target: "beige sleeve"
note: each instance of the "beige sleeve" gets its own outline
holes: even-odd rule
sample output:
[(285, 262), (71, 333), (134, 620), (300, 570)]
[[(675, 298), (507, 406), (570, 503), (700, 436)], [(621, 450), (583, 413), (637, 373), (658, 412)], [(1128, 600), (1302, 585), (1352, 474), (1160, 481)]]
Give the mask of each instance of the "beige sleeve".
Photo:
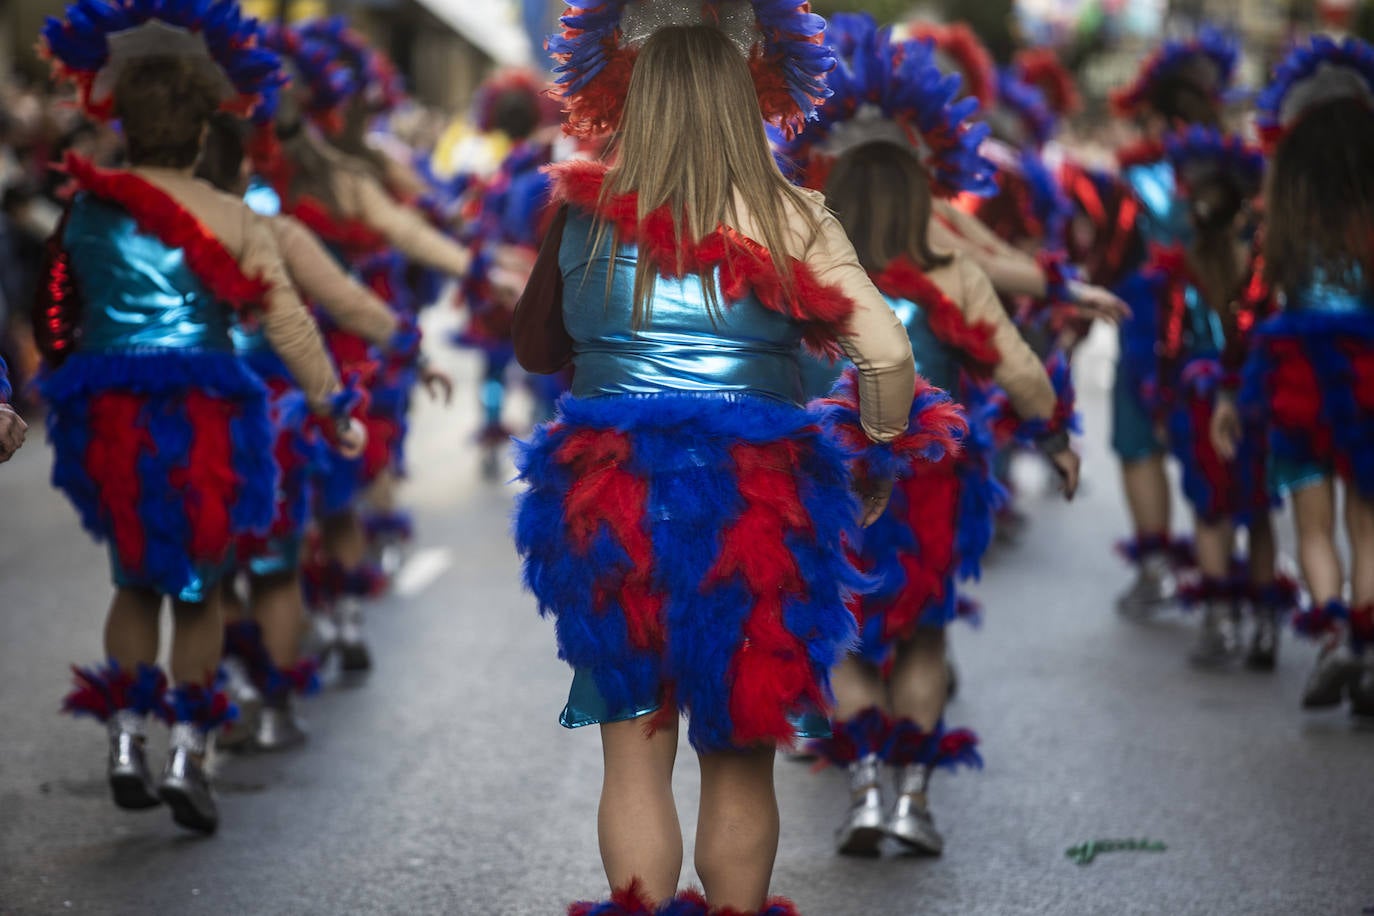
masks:
[(382, 347), (389, 342), (399, 326), (399, 321), (385, 303), (343, 271), (317, 238), (297, 220), (288, 216), (278, 216), (269, 222), (291, 278), (306, 298), (322, 307), (340, 327)]
[(906, 430), (914, 391), (915, 369), (909, 338), (900, 321), (868, 277), (838, 220), (827, 212), (820, 219), (819, 230), (805, 260), (821, 282), (839, 287), (855, 304), (848, 332), (838, 342), (858, 370), (861, 424), (869, 437), (876, 442), (889, 442)]
[(388, 242), (410, 260), (458, 276), (465, 274), (470, 264), (470, 256), (467, 249), (432, 227), (417, 210), (393, 200), (374, 179), (356, 172), (340, 172), (340, 180), (351, 183), (353, 194), (344, 196), (356, 203), (358, 217), (385, 237)]
[(1046, 369), (1008, 316), (988, 277), (972, 259), (956, 255), (955, 264), (946, 269), (954, 272), (959, 289), (946, 291), (962, 309), (969, 323), (986, 322), (996, 328), (993, 340), (1001, 358), (993, 373), (993, 380), (1006, 391), (1013, 407), (1023, 419), (1050, 419), (1056, 407), (1056, 397)]
[(244, 210), (250, 223), (245, 226), (243, 252), (240, 263), (247, 275), (261, 278), (269, 287), (264, 310), (260, 318), (267, 340), (303, 391), (312, 409), (319, 413), (327, 412), (329, 400), (341, 387), (336, 371), (325, 348), (317, 326), (296, 292), (271, 231), (266, 224)]
[(959, 252), (973, 259), (991, 282), (994, 288), (1005, 295), (1041, 297), (1047, 293), (1045, 273), (1031, 256), (1009, 245), (976, 218), (945, 202), (937, 203), (938, 211), (930, 226), (930, 243), (937, 250)]

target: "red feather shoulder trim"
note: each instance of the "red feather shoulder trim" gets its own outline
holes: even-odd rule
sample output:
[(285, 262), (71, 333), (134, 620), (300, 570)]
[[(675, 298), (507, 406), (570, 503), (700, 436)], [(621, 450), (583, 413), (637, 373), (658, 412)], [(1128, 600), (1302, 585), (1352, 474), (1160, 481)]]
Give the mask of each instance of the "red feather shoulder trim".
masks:
[(1152, 164), (1162, 161), (1166, 156), (1166, 152), (1163, 142), (1151, 140), (1144, 140), (1124, 147), (1117, 151), (1116, 156), (1118, 166), (1122, 169)]
[(300, 196), (286, 206), (286, 211), (326, 242), (343, 249), (349, 258), (360, 257), (386, 248), (385, 238), (378, 232), (359, 220), (333, 215), (322, 202), (310, 196)]
[(766, 308), (802, 324), (805, 343), (813, 351), (835, 358), (841, 353), (836, 339), (845, 333), (855, 305), (838, 286), (822, 283), (804, 261), (789, 259), (793, 275), (790, 295), (766, 247), (731, 228), (722, 225), (693, 243), (678, 239), (671, 214), (665, 206), (653, 211), (640, 223), (637, 196), (632, 193), (603, 199), (602, 190), (608, 169), (604, 163), (574, 160), (549, 167), (553, 202), (567, 204), (610, 224), (619, 239), (632, 241), (665, 278), (708, 273), (719, 268), (721, 290), (726, 301), (737, 302), (752, 293)]
[(87, 160), (69, 153), (64, 168), (79, 188), (97, 198), (116, 204), (128, 212), (140, 229), (154, 236), (167, 245), (185, 251), (188, 266), (213, 296), (238, 311), (264, 310), (269, 287), (263, 280), (246, 275), (236, 259), (199, 219), (169, 194), (150, 182), (130, 172), (99, 169)]
[(876, 287), (886, 295), (914, 302), (925, 312), (932, 331), (941, 342), (959, 351), (968, 370), (978, 377), (988, 377), (1001, 360), (1001, 355), (994, 343), (995, 327), (986, 321), (969, 322), (956, 303), (908, 257), (900, 256), (889, 263), (883, 271), (871, 276)]

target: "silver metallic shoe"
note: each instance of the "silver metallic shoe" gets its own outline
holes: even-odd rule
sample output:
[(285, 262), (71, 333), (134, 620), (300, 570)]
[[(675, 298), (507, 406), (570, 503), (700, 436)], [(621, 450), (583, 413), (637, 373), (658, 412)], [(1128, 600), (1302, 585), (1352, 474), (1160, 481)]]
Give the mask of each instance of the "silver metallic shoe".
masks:
[(295, 715), (293, 699), (289, 692), (278, 699), (270, 699), (263, 705), (254, 737), (254, 745), (256, 749), (269, 752), (290, 749), (303, 744), (307, 738), (307, 732)]
[(218, 825), (218, 810), (209, 781), (204, 771), (203, 761), (207, 748), (207, 736), (193, 724), (183, 722), (172, 725), (168, 755), (159, 791), (162, 800), (171, 808), (174, 821), (185, 828), (206, 834), (214, 833)]
[(1239, 612), (1231, 601), (1210, 600), (1204, 604), (1198, 639), (1189, 656), (1191, 662), (1196, 666), (1212, 668), (1227, 665), (1236, 659), (1239, 647)]
[(927, 795), (931, 769), (921, 765), (908, 765), (899, 771), (897, 781), (898, 797), (885, 826), (887, 834), (899, 842), (910, 853), (927, 856), (938, 856), (942, 854), (944, 845), (943, 837), (936, 828), (928, 806)]
[(346, 674), (356, 674), (370, 671), (372, 667), (371, 654), (364, 634), (364, 609), (361, 601), (355, 597), (340, 598), (337, 608), (338, 642), (340, 653), (341, 669)]
[(877, 755), (869, 755), (848, 766), (851, 806), (836, 834), (836, 846), (838, 854), (857, 856), (878, 856), (884, 835), (880, 767)]
[(1171, 559), (1164, 553), (1152, 553), (1140, 559), (1137, 578), (1128, 589), (1117, 598), (1116, 605), (1118, 612), (1125, 616), (1136, 619), (1148, 618), (1175, 600), (1178, 590), (1177, 578), (1173, 571)]
[(1341, 704), (1348, 688), (1354, 684), (1359, 672), (1358, 660), (1343, 640), (1322, 652), (1304, 688), (1301, 705), (1306, 709), (1330, 708)]
[(224, 689), (239, 712), (238, 717), (219, 735), (218, 746), (225, 749), (234, 749), (244, 746), (253, 739), (263, 704), (263, 697), (252, 681), (242, 660), (232, 655), (223, 660), (221, 668), (226, 678)]
[(118, 807), (130, 810), (144, 810), (157, 806), (161, 803), (146, 760), (145, 747), (145, 717), (130, 710), (120, 710), (106, 722), (109, 736), (108, 778), (114, 801)]
[(1264, 671), (1272, 671), (1276, 668), (1277, 654), (1280, 637), (1280, 613), (1271, 608), (1264, 606), (1255, 606), (1253, 613), (1254, 621), (1250, 644), (1245, 659), (1245, 666), (1251, 670)]

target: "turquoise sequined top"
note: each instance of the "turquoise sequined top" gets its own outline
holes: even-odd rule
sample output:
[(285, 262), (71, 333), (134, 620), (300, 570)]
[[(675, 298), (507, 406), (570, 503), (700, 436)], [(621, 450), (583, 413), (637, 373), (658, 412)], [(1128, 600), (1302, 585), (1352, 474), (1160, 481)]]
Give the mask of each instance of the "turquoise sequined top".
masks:
[[(634, 245), (622, 245), (613, 253), (610, 232), (595, 251), (590, 250), (596, 235), (590, 217), (570, 212), (560, 248), (564, 322), (574, 342), (574, 379), (571, 394), (580, 398), (667, 393), (729, 393), (761, 395), (800, 405), (804, 398), (799, 361), (801, 329), (797, 323), (769, 309), (752, 296), (729, 304), (720, 296), (721, 312), (712, 316), (700, 279), (693, 274), (681, 279), (657, 278), (650, 317), (638, 331), (632, 329), (634, 275), (638, 252)], [(705, 279), (720, 289), (718, 274)]]
[(1166, 246), (1191, 243), (1193, 231), (1187, 205), (1179, 191), (1173, 167), (1166, 159), (1157, 162), (1130, 166), (1123, 171), (1122, 179), (1131, 189), (1142, 209), (1135, 224), (1145, 244)]
[(189, 266), (185, 250), (170, 247), (152, 235), (141, 232), (132, 216), (120, 207), (86, 194), (78, 195), (72, 206), (62, 243), (70, 259), (74, 279), (84, 301), (80, 349), (85, 352), (137, 351), (158, 349), (231, 351), (231, 311), (211, 295)]

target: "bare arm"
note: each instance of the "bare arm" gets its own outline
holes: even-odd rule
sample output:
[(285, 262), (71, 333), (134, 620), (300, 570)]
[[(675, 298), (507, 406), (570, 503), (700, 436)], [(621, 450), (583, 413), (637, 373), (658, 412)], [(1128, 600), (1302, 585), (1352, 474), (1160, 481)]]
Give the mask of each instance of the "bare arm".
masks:
[(383, 235), (390, 244), (411, 260), (456, 276), (465, 275), (471, 260), (467, 249), (432, 227), (417, 210), (394, 201), (375, 180), (359, 173), (342, 172), (339, 179), (352, 184), (352, 197), (358, 208), (357, 216), (369, 226)]

